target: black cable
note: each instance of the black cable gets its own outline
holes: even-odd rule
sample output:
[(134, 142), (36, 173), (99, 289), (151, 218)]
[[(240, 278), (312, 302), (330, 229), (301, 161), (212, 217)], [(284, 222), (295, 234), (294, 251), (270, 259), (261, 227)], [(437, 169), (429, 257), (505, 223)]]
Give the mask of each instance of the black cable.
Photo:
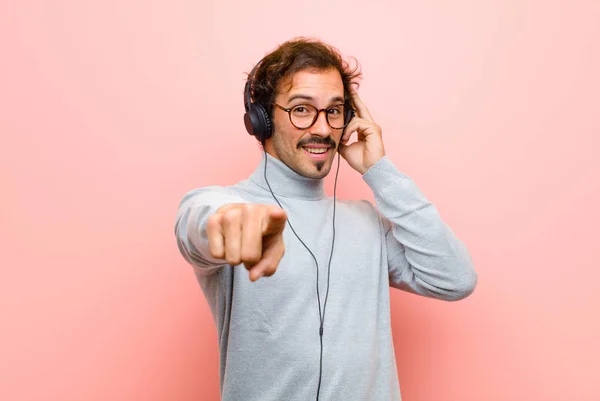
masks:
[[(325, 298), (322, 311), (321, 308), (319, 285), (319, 268), (317, 259), (313, 253), (297, 234), (288, 218), (287, 221), (292, 231), (297, 238), (312, 256), (316, 265), (316, 288), (320, 323), (319, 327), (320, 345), (319, 377), (317, 391), (316, 400), (318, 401), (319, 399), (322, 377), (323, 349), (323, 332), (325, 313), (329, 290), (330, 274), (330, 270), (334, 247), (335, 239), (335, 222), (336, 200), (336, 195), (337, 181), (340, 164), (340, 155), (338, 152), (338, 161), (334, 185), (333, 225), (332, 244), (330, 256), (328, 264), (327, 287)], [(267, 153), (264, 149), (265, 156), (264, 177), (267, 185), (273, 197), (280, 207), (284, 208), (274, 194), (268, 181), (266, 173), (267, 167)]]

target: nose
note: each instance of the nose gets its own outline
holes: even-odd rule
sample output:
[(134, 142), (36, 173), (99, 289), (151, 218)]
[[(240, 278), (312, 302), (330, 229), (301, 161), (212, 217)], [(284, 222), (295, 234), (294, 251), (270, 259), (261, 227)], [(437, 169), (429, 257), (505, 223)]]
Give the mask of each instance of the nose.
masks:
[(329, 125), (327, 121), (326, 110), (320, 110), (317, 115), (317, 119), (313, 125), (310, 129), (310, 133), (313, 135), (317, 135), (319, 136), (326, 137), (331, 135), (333, 130)]

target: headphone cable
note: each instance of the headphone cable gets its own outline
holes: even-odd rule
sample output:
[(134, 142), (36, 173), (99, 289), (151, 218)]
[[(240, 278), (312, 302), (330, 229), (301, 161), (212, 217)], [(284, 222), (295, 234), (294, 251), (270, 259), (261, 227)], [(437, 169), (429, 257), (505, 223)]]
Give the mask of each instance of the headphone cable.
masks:
[[(311, 255), (314, 260), (316, 267), (316, 288), (319, 313), (320, 326), (319, 327), (320, 349), (319, 375), (316, 399), (318, 401), (319, 399), (322, 378), (323, 356), (323, 339), (325, 312), (329, 292), (330, 274), (330, 270), (334, 247), (335, 239), (335, 222), (336, 200), (336, 195), (337, 181), (340, 164), (340, 155), (338, 151), (338, 160), (334, 185), (333, 223), (332, 246), (328, 264), (327, 275), (327, 288), (322, 311), (321, 306), (319, 287), (319, 268), (317, 259), (313, 253), (297, 234), (288, 217), (287, 221), (293, 233)], [(283, 209), (283, 207), (273, 192), (267, 178), (266, 172), (267, 168), (267, 160), (268, 156), (263, 143), (263, 148), (265, 155), (264, 177), (267, 185), (273, 197), (280, 207)]]

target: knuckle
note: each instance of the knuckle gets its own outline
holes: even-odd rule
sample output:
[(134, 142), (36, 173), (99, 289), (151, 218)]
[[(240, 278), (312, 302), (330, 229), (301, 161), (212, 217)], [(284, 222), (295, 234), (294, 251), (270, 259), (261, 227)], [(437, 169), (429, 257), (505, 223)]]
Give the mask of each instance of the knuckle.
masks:
[(276, 264), (269, 264), (264, 270), (264, 276), (270, 277), (271, 276), (276, 272), (278, 265)]
[(242, 262), (246, 264), (253, 265), (257, 264), (260, 260), (261, 256), (260, 252), (256, 250), (244, 250), (241, 256)]
[(207, 220), (207, 230), (211, 231), (216, 230), (219, 228), (220, 224), (220, 218), (218, 215), (214, 214), (210, 216), (209, 216)]
[(224, 253), (222, 251), (218, 251), (214, 249), (211, 249), (210, 252), (212, 257), (218, 259), (223, 259), (224, 257)]
[(249, 203), (247, 204), (243, 204), (242, 207), (246, 213), (251, 213), (256, 210), (256, 207), (257, 205)]
[(236, 208), (225, 211), (222, 218), (225, 223), (230, 225), (235, 223), (239, 221), (241, 217), (242, 212), (239, 208)]
[(282, 255), (284, 253), (286, 248), (285, 246), (285, 242), (283, 238), (283, 234), (282, 233), (278, 234), (277, 247), (277, 248)]
[(226, 260), (228, 264), (233, 266), (237, 265), (241, 263), (241, 261), (239, 257), (236, 257), (230, 254), (229, 253), (226, 257)]
[(285, 250), (285, 246), (283, 242), (281, 242), (281, 244), (279, 248), (278, 249), (278, 260), (281, 260), (285, 254), (286, 248)]

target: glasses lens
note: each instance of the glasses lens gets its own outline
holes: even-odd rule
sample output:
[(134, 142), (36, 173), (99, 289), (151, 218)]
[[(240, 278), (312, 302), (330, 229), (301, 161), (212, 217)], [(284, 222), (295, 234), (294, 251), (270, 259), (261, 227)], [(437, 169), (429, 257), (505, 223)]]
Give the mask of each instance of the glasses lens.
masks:
[(344, 115), (344, 105), (336, 105), (327, 109), (327, 119), (331, 127), (335, 129), (343, 128), (345, 126)]
[(317, 113), (317, 109), (313, 106), (309, 105), (299, 105), (294, 107), (293, 107), (290, 114), (292, 123), (297, 127), (301, 129), (307, 128), (312, 125), (314, 120)]
[[(310, 127), (315, 122), (318, 111), (317, 108), (311, 105), (298, 105), (293, 107), (290, 114), (291, 121), (298, 129), (305, 129)], [(345, 124), (344, 117), (344, 104), (333, 106), (327, 109), (326, 112), (327, 121), (332, 128), (337, 129), (344, 128)]]

